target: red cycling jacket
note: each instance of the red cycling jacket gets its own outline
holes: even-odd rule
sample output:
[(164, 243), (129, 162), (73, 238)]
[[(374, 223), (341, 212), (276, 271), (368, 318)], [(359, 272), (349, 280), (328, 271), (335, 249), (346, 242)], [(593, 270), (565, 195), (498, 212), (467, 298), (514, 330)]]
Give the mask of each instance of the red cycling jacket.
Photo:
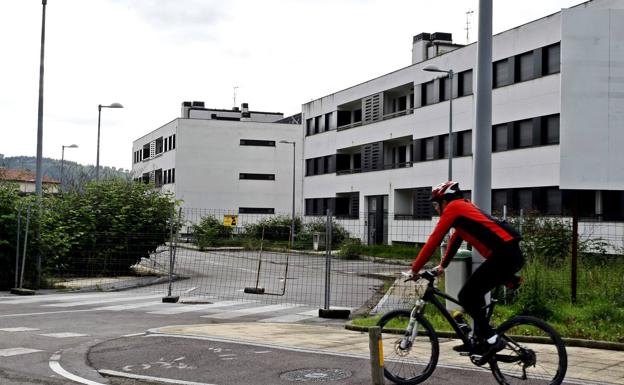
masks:
[(448, 203), (442, 213), (439, 222), (416, 258), (412, 265), (412, 271), (417, 273), (431, 257), (435, 250), (439, 246), (445, 235), (451, 228), (455, 228), (445, 254), (440, 264), (446, 268), (464, 240), (471, 244), (486, 259), (496, 250), (500, 249), (508, 242), (521, 239), (520, 234), (512, 227), (505, 222), (498, 221), (480, 209), (471, 202), (464, 199), (457, 199)]

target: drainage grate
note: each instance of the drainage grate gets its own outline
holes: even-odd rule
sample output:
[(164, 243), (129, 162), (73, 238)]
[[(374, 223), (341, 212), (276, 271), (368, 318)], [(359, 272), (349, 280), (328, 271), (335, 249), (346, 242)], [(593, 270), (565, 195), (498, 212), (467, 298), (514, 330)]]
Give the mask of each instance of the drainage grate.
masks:
[(323, 382), (343, 380), (352, 376), (351, 371), (340, 369), (332, 369), (317, 368), (313, 369), (303, 369), (282, 373), (279, 377), (289, 381), (304, 382)]

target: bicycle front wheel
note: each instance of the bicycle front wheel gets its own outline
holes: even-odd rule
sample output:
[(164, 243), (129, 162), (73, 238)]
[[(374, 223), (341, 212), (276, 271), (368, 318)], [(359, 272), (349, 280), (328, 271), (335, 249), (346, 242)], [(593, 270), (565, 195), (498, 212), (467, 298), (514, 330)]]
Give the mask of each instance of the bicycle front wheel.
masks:
[(417, 334), (414, 340), (409, 342), (406, 332), (410, 318), (410, 310), (395, 310), (384, 315), (377, 324), (381, 327), (383, 343), (384, 373), (386, 378), (398, 384), (405, 385), (417, 384), (426, 380), (433, 372), (437, 364), (439, 353), (439, 345), (437, 335), (429, 322), (419, 314), (416, 315), (417, 327)]
[(507, 344), (506, 348), (497, 354), (490, 363), (491, 370), (498, 383), (502, 385), (558, 385), (562, 383), (567, 369), (567, 354), (563, 341), (557, 332), (544, 321), (530, 316), (517, 316), (503, 323), (497, 330), (500, 337), (506, 340)]

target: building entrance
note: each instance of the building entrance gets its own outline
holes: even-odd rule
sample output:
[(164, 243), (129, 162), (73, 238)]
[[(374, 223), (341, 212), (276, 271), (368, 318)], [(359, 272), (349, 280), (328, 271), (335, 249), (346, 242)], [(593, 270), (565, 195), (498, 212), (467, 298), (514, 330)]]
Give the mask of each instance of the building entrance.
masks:
[(368, 212), (367, 216), (368, 244), (387, 244), (388, 238), (387, 230), (388, 228), (388, 213), (387, 209), (388, 205), (388, 195), (380, 195), (376, 196), (368, 196), (367, 211)]

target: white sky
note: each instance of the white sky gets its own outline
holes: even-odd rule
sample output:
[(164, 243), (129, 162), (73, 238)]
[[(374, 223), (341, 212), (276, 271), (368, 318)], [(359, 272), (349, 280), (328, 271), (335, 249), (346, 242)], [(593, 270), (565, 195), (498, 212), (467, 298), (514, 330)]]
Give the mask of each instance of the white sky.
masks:
[[(412, 36), (422, 32), (452, 32), (455, 43), (466, 43), (466, 11), (473, 10), (470, 42), (477, 38), (478, 0), (117, 0), (48, 0), (46, 21), (43, 156), (61, 159), (61, 145), (78, 144), (79, 148), (65, 150), (65, 159), (85, 164), (95, 164), (97, 136), (97, 106), (120, 102), (125, 109), (102, 109), (100, 165), (131, 168), (132, 141), (179, 116), (181, 101), (204, 101), (207, 107), (228, 108), (233, 107), (233, 87), (238, 86), (236, 103), (248, 102), (251, 110), (282, 112), (287, 116), (300, 112), (301, 104), (411, 64)], [(38, 87), (42, 0), (0, 0), (0, 154), (7, 156), (36, 155)], [(494, 34), (582, 2), (578, 0), (494, 0)]]

